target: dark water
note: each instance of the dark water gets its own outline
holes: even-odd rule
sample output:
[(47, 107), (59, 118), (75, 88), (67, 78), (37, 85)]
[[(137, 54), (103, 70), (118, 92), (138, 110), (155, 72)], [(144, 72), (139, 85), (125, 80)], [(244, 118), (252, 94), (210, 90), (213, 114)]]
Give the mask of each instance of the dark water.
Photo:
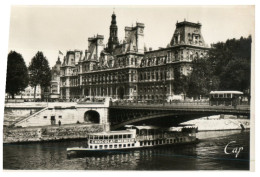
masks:
[[(8, 145), (4, 144), (3, 149), (3, 169), (21, 169), (34, 170), (38, 169), (45, 170), (249, 170), (249, 137), (250, 131), (212, 131), (210, 132), (199, 132), (197, 136), (200, 140), (199, 144), (155, 148), (136, 150), (114, 154), (111, 154), (100, 157), (87, 157), (67, 158), (66, 148), (69, 147), (81, 146), (85, 142), (79, 140), (75, 141), (60, 142), (38, 143), (14, 145)], [(231, 152), (235, 147), (243, 147), (243, 150), (239, 153), (237, 158), (235, 158), (235, 154), (225, 154), (224, 149), (227, 144), (234, 141), (227, 149), (227, 152)]]

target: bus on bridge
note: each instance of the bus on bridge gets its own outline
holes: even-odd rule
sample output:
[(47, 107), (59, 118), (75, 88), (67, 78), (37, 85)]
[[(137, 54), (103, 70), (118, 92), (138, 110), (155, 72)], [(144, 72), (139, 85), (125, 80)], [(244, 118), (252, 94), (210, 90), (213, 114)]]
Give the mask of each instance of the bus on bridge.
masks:
[(237, 91), (211, 91), (210, 93), (210, 97), (209, 102), (211, 106), (215, 105), (220, 106), (218, 105), (228, 106), (232, 106), (237, 107), (235, 106), (240, 105), (242, 98), (243, 92)]

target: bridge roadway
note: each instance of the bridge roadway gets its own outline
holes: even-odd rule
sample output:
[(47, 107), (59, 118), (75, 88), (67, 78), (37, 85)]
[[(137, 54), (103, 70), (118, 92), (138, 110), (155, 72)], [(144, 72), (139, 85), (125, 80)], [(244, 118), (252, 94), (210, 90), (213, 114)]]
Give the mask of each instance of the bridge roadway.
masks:
[(122, 103), (113, 102), (110, 106), (109, 120), (111, 124), (111, 129), (117, 129), (123, 126), (128, 124), (132, 124), (143, 121), (148, 120), (156, 119), (166, 117), (164, 118), (172, 119), (174, 118), (175, 123), (183, 122), (201, 117), (223, 114), (230, 115), (241, 115), (246, 116), (250, 118), (250, 105), (239, 105), (235, 108), (234, 106), (210, 106), (207, 102), (189, 103), (172, 103), (158, 104), (136, 103), (128, 103), (120, 102)]

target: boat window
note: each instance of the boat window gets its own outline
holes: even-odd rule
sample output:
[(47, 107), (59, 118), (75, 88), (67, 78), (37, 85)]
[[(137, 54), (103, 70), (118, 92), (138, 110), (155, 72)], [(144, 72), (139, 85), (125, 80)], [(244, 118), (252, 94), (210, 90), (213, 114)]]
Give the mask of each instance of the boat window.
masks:
[(129, 137), (127, 138), (131, 138), (131, 134), (126, 135)]
[(94, 139), (98, 139), (98, 136), (96, 135), (94, 135)]
[(90, 146), (90, 149), (92, 149), (92, 146)]
[(97, 149), (97, 146), (95, 146), (95, 149)]
[(117, 145), (114, 145), (114, 148), (117, 148)]
[(104, 148), (107, 149), (108, 145), (104, 145)]
[(113, 145), (109, 145), (109, 148), (113, 148)]
[(126, 147), (126, 144), (123, 144), (123, 147)]
[(123, 135), (123, 138), (127, 138), (127, 135)]
[(140, 146), (143, 146), (143, 142), (140, 142)]
[(182, 138), (180, 138), (180, 142), (182, 142)]
[(231, 94), (227, 94), (227, 98), (231, 98)]
[(133, 144), (132, 142), (132, 146), (135, 146), (134, 142)]
[(104, 139), (108, 139), (108, 135), (104, 135)]
[(146, 142), (144, 142), (144, 145), (146, 145)]
[(167, 145), (169, 142), (169, 140), (167, 140)]
[(122, 146), (122, 144), (119, 144), (119, 148), (123, 147)]
[(128, 144), (128, 148), (129, 147), (132, 145)]
[(172, 139), (170, 139), (170, 143), (172, 143)]
[(122, 135), (119, 135), (119, 139), (123, 138), (122, 137)]
[(93, 139), (93, 135), (91, 135), (90, 134), (89, 139)]
[(174, 143), (176, 143), (176, 139), (174, 139)]
[(148, 142), (148, 145), (150, 145), (150, 142)]
[(99, 145), (99, 149), (102, 149), (103, 147), (103, 145)]
[(103, 135), (99, 135), (99, 139), (103, 139)]
[(118, 139), (118, 135), (114, 135), (114, 139)]
[(111, 135), (110, 134), (109, 139), (113, 139), (113, 135)]

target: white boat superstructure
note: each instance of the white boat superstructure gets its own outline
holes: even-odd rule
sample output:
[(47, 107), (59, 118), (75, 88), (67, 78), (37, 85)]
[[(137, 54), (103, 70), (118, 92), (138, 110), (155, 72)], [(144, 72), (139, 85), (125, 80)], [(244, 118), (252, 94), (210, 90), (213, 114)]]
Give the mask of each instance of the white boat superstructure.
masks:
[(116, 131), (103, 132), (90, 134), (87, 139), (87, 143), (85, 147), (77, 147), (67, 148), (67, 152), (78, 152), (93, 153), (97, 152), (100, 153), (104, 152), (105, 153), (118, 150), (127, 150), (137, 148), (155, 147), (156, 146), (171, 145), (189, 143), (196, 142), (196, 137), (197, 127), (193, 126), (189, 126), (173, 127), (165, 129), (160, 128), (155, 126), (138, 126), (128, 125), (126, 130)]

